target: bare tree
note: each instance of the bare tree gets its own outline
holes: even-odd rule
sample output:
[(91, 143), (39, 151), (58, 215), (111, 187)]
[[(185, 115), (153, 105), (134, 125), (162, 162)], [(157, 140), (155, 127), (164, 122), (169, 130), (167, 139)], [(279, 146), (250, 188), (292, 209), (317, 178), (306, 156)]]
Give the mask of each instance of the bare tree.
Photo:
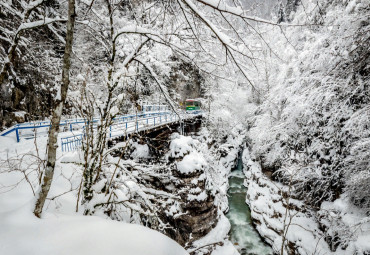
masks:
[(54, 109), (51, 121), (51, 127), (49, 133), (48, 150), (48, 154), (44, 176), (40, 191), (39, 190), (37, 201), (35, 206), (34, 213), (37, 217), (41, 217), (42, 210), (48, 193), (52, 182), (55, 167), (56, 157), (56, 151), (58, 146), (57, 139), (59, 131), (59, 126), (61, 118), (63, 108), (66, 100), (69, 84), (70, 83), (69, 74), (71, 64), (71, 60), (72, 48), (76, 14), (75, 13), (75, 0), (68, 0), (68, 17), (66, 33), (66, 43), (63, 61), (62, 78), (62, 82), (60, 90), (59, 95), (57, 95), (57, 102)]

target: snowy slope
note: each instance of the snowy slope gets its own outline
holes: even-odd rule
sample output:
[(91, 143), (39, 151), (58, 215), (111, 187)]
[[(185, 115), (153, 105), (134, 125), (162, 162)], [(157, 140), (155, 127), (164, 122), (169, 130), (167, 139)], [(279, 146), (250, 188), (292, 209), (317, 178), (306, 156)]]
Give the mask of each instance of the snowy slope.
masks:
[(158, 232), (142, 226), (134, 224), (130, 224), (103, 219), (98, 217), (76, 216), (77, 215), (70, 216), (59, 214), (47, 214), (44, 219), (38, 219), (31, 212), (30, 204), (27, 205), (17, 210), (0, 214), (0, 254), (16, 255), (17, 254), (39, 254), (37, 255), (62, 254), (90, 255), (97, 254), (158, 255), (184, 255), (188, 254), (184, 249), (173, 240)]
[[(76, 198), (76, 190), (80, 181), (80, 170), (78, 164), (62, 163), (63, 158), (59, 147), (58, 150), (58, 158), (55, 176), (49, 196), (53, 200), (47, 200), (42, 219), (36, 218), (32, 212), (35, 199), (30, 184), (24, 178), (25, 174), (36, 192), (37, 183), (37, 161), (35, 161), (38, 149), (43, 156), (47, 139), (43, 137), (37, 140), (37, 151), (33, 140), (26, 140), (21, 143), (16, 144), (10, 139), (1, 137), (0, 142), (0, 160), (1, 164), (0, 181), (0, 254), (12, 255), (21, 254), (36, 254), (40, 255), (47, 254), (76, 254), (80, 255), (87, 254), (91, 255), (96, 254), (157, 255), (184, 255), (188, 254), (181, 246), (171, 239), (160, 233), (140, 225), (124, 223), (107, 219), (106, 215), (102, 215), (103, 218), (92, 216), (82, 216), (83, 209), (75, 214)], [(71, 156), (75, 154), (69, 153), (66, 157)]]

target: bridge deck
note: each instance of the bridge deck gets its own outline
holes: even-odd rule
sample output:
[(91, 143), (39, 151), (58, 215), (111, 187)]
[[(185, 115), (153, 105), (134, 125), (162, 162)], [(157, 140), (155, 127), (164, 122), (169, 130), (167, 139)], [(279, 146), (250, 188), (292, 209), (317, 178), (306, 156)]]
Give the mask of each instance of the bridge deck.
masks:
[[(126, 136), (132, 133), (153, 129), (159, 126), (177, 122), (179, 121), (180, 117), (172, 112), (147, 112), (138, 114), (119, 116), (113, 119), (114, 122), (106, 131), (110, 138), (121, 136)], [(84, 130), (87, 123), (85, 119), (80, 118), (78, 119), (69, 119), (61, 121), (60, 125), (61, 127), (61, 131), (58, 136), (58, 142), (62, 149), (62, 151), (68, 151), (75, 150), (81, 146), (84, 134)], [(19, 142), (23, 139), (31, 139), (40, 136), (47, 136), (50, 125), (50, 121), (41, 121), (37, 122), (31, 122), (18, 124), (0, 133), (1, 136), (13, 137), (15, 142)], [(195, 115), (183, 114), (180, 119), (186, 119), (191, 118)], [(100, 121), (97, 118), (92, 121), (98, 125)]]

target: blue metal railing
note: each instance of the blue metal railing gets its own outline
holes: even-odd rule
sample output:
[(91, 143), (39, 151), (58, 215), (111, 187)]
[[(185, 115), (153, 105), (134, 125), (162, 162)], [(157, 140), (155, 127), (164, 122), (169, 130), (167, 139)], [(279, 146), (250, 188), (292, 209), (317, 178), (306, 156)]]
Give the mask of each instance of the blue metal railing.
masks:
[[(150, 129), (163, 124), (169, 123), (179, 120), (178, 116), (172, 112), (167, 111), (165, 112), (145, 112), (137, 114), (118, 116), (113, 119), (113, 125), (109, 126), (108, 133), (109, 131), (109, 138), (125, 135), (147, 129)], [(69, 131), (80, 130), (78, 134), (61, 138), (61, 148), (63, 152), (76, 150), (82, 146), (86, 125), (90, 122), (81, 118), (77, 118), (75, 119), (70, 119), (61, 121), (60, 126), (64, 126), (64, 131)], [(50, 121), (41, 121), (39, 122), (31, 122), (18, 124), (0, 134), (0, 136), (6, 136), (14, 132), (15, 133), (17, 142), (20, 142), (20, 138), (23, 137), (28, 138), (37, 136), (37, 132), (42, 133), (48, 132), (50, 125)], [(98, 118), (94, 118), (91, 122), (96, 123), (93, 128), (96, 129), (96, 127), (100, 121)], [(25, 137), (24, 132), (22, 135), (22, 130), (30, 130), (33, 132), (28, 133), (29, 137)], [(40, 129), (44, 129), (44, 131), (36, 131)]]
[[(124, 126), (124, 129), (120, 124), (122, 123), (115, 124), (109, 127), (109, 137), (111, 138), (116, 137), (121, 135), (123, 134), (119, 134), (113, 135), (112, 133), (117, 130), (124, 131), (127, 135), (128, 131), (128, 127), (129, 128), (133, 127), (134, 129), (130, 131), (134, 132), (149, 128), (156, 127), (154, 126), (159, 125), (174, 121), (178, 119), (176, 115), (175, 114), (171, 112), (166, 112), (168, 113), (162, 113), (155, 116), (152, 114), (141, 115), (142, 118), (135, 119), (130, 121), (127, 121), (123, 122)], [(130, 126), (127, 125), (131, 123), (132, 125)], [(151, 123), (148, 122), (152, 119)]]
[[(112, 138), (124, 135), (126, 135), (132, 132), (136, 132), (144, 129), (149, 127), (151, 128), (163, 124), (174, 121), (178, 120), (178, 116), (174, 114), (169, 112), (162, 114), (162, 113), (157, 116), (153, 116), (151, 113), (149, 117), (137, 119), (135, 114), (135, 119), (132, 119), (131, 116), (127, 118), (125, 117), (126, 121), (113, 124), (113, 125), (109, 126), (108, 133), (109, 131), (109, 138)], [(62, 151), (71, 151), (76, 150), (82, 145), (84, 134), (78, 134), (78, 135), (62, 138), (61, 139), (61, 143)], [(149, 120), (153, 120), (153, 125), (149, 125)], [(113, 134), (118, 128), (118, 134), (114, 135)], [(135, 128), (129, 132), (128, 129), (132, 127)], [(143, 125), (144, 123), (148, 124), (141, 127), (140, 129), (140, 125)], [(134, 125), (128, 126), (129, 123)], [(140, 116), (148, 116), (148, 114)], [(121, 124), (124, 124), (123, 129)]]
[(15, 132), (17, 141), (18, 143), (20, 140), (20, 130), (26, 130), (28, 129), (35, 130), (39, 128), (48, 128), (50, 127), (50, 123), (49, 125), (40, 124), (42, 125), (29, 126), (25, 126), (18, 124), (12, 128), (5, 131), (5, 132), (1, 134), (1, 136), (5, 136), (13, 132)]
[(83, 136), (84, 136), (83, 134), (79, 134), (74, 136), (66, 137), (61, 138), (61, 146), (62, 152), (67, 151), (77, 150), (82, 144)]
[[(45, 128), (47, 132), (51, 126), (49, 121), (39, 121), (37, 122), (29, 122), (18, 124), (1, 133), (0, 136), (6, 136), (14, 132), (16, 136), (17, 143), (20, 142), (21, 130), (32, 130), (32, 133), (36, 133), (36, 129)], [(137, 118), (144, 118), (148, 116), (153, 116), (167, 114), (170, 112), (152, 112), (150, 113), (141, 113), (136, 115), (130, 115), (118, 116), (113, 119), (114, 122), (128, 122), (129, 120), (133, 120)], [(79, 127), (83, 129), (87, 121), (82, 118), (78, 118), (74, 119), (69, 119), (60, 121), (60, 126), (64, 126), (66, 131), (68, 130), (72, 132), (74, 130), (74, 126), (78, 125), (83, 124), (83, 125)], [(94, 118), (92, 122), (99, 122), (99, 118)]]

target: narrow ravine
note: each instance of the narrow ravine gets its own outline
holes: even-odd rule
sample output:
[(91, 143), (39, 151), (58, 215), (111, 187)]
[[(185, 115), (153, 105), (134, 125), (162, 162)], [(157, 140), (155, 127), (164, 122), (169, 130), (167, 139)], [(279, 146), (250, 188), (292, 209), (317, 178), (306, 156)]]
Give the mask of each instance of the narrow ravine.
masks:
[(246, 197), (246, 188), (243, 184), (244, 180), (243, 167), (242, 161), (240, 158), (236, 168), (232, 170), (231, 176), (229, 179), (229, 183), (230, 187), (228, 191), (229, 211), (226, 216), (230, 220), (231, 226), (230, 235), (230, 239), (241, 255), (263, 255), (272, 254), (272, 249), (268, 245), (264, 243), (252, 224), (249, 208), (245, 201)]

